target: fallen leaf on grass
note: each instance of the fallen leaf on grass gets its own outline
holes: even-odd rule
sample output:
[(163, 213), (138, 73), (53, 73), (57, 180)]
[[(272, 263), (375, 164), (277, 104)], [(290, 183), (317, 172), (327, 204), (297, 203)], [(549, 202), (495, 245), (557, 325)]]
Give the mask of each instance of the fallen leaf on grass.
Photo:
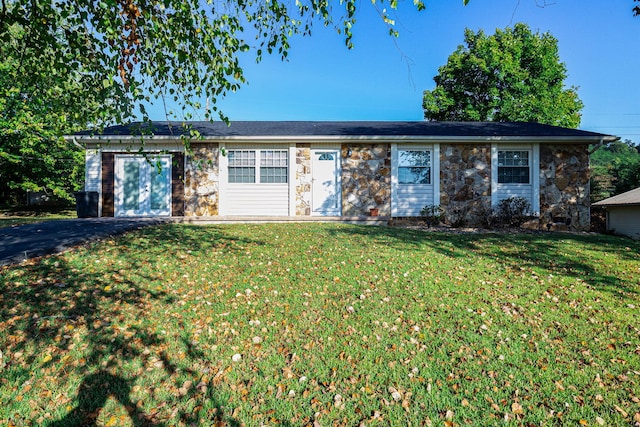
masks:
[(521, 405), (517, 402), (514, 402), (512, 405), (512, 412), (515, 414), (523, 414), (523, 409)]
[(620, 407), (618, 405), (614, 405), (614, 408), (624, 417), (622, 418), (626, 418), (628, 417), (628, 413)]

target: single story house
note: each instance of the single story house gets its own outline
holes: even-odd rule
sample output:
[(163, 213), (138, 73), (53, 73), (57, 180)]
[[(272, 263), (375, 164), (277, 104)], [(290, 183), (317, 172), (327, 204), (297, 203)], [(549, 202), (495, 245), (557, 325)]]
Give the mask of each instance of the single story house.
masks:
[(138, 123), (108, 127), (98, 134), (86, 132), (73, 136), (86, 146), (86, 190), (99, 192), (101, 216), (192, 216), (229, 218), (235, 216), (311, 217), (317, 216), (348, 217), (368, 216), (373, 208), (382, 216), (390, 218), (418, 216), (425, 206), (440, 205), (447, 216), (464, 215), (471, 224), (488, 208), (511, 196), (524, 197), (529, 201), (540, 227), (560, 222), (575, 230), (587, 230), (590, 222), (589, 181), (589, 147), (619, 139), (610, 135), (525, 122), (358, 122), (279, 121), (275, 122), (168, 122)]
[(601, 206), (606, 208), (606, 227), (608, 231), (628, 236), (634, 239), (640, 239), (640, 187), (629, 191), (600, 201), (593, 204), (595, 206)]

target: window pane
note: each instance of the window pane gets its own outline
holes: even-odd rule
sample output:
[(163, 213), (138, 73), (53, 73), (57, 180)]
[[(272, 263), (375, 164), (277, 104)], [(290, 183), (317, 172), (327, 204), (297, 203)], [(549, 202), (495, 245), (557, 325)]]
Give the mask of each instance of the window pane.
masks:
[(150, 171), (151, 179), (151, 193), (150, 208), (153, 210), (161, 210), (167, 208), (167, 201), (169, 200), (170, 196), (169, 168), (167, 164), (160, 164), (160, 170), (158, 170), (157, 165), (153, 164)]
[(398, 150), (398, 163), (400, 167), (407, 166), (424, 166), (422, 167), (430, 166), (430, 151), (424, 150), (410, 150)]
[(268, 167), (287, 167), (287, 154), (288, 154), (286, 150), (262, 150), (261, 153), (261, 167), (265, 166)]
[(228, 163), (230, 167), (251, 166), (255, 166), (256, 152), (253, 150), (228, 150)]
[(528, 184), (530, 183), (529, 176), (530, 176), (528, 167), (498, 167), (498, 182), (501, 183)]
[(255, 183), (255, 167), (229, 167), (228, 172), (228, 179), (229, 183)]
[(288, 183), (288, 150), (262, 150), (260, 154), (260, 183)]
[(140, 164), (137, 159), (128, 159), (124, 161), (124, 174), (123, 193), (124, 197), (123, 204), (123, 209), (128, 210), (139, 210), (140, 192)]
[(528, 157), (529, 159), (529, 151), (498, 151), (498, 166), (529, 166)]
[(287, 183), (287, 167), (262, 167), (260, 170), (260, 183)]
[(319, 153), (320, 155), (318, 159), (318, 160), (323, 161), (333, 161), (334, 159), (334, 154), (329, 152), (325, 152), (323, 153)]
[(430, 167), (419, 167), (416, 166), (412, 167), (398, 167), (398, 174), (399, 184), (430, 184)]
[(428, 150), (398, 150), (398, 179), (400, 184), (431, 184), (431, 152)]
[(498, 151), (498, 183), (513, 184), (530, 184), (530, 179), (529, 156), (529, 151), (504, 150), (506, 151)]
[(228, 183), (255, 183), (255, 174), (256, 154), (255, 150), (228, 150)]

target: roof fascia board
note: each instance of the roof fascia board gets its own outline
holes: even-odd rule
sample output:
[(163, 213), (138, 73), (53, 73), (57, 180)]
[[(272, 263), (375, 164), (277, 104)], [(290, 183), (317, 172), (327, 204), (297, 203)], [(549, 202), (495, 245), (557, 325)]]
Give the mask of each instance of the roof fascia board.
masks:
[(290, 142), (368, 142), (373, 141), (382, 143), (387, 142), (490, 142), (521, 143), (530, 142), (567, 143), (586, 143), (612, 142), (620, 138), (613, 136), (586, 136), (582, 137), (572, 136), (429, 136), (407, 136), (403, 135), (393, 136), (340, 135), (312, 136), (307, 135), (297, 136), (293, 135), (279, 136), (206, 136), (191, 138), (185, 138), (181, 136), (152, 135), (148, 136), (114, 135), (103, 135), (87, 137), (76, 137), (75, 140), (87, 143), (151, 143), (149, 144), (182, 141), (187, 139), (194, 143), (202, 142), (259, 143)]
[(639, 202), (619, 203), (603, 203), (597, 202), (592, 204), (592, 206), (607, 207), (623, 207), (636, 206), (640, 206)]

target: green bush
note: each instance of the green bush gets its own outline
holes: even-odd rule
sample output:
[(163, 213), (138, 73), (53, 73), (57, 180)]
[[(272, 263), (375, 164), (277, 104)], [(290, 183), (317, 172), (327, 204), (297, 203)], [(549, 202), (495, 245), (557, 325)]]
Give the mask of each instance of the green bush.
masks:
[(426, 222), (429, 227), (433, 225), (438, 225), (442, 221), (443, 215), (443, 209), (438, 205), (427, 205), (421, 209), (420, 214), (421, 218)]
[(471, 208), (468, 204), (464, 203), (457, 204), (450, 204), (447, 210), (447, 219), (452, 228), (459, 228), (468, 225), (468, 216)]
[(517, 196), (513, 196), (502, 200), (497, 204), (496, 211), (496, 215), (498, 223), (505, 226), (517, 227), (523, 224), (532, 214), (530, 202), (525, 198)]

